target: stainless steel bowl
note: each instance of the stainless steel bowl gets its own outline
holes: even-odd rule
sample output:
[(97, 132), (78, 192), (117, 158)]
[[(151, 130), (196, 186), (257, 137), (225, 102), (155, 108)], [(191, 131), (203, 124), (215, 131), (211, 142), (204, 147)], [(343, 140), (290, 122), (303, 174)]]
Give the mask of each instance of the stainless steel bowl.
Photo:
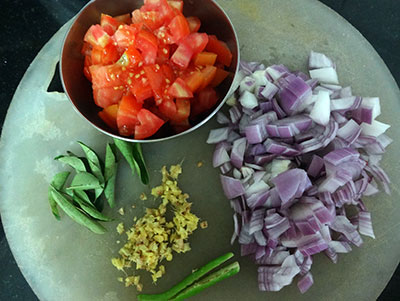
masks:
[(217, 88), (218, 92), (221, 97), (221, 102), (216, 106), (212, 112), (196, 121), (196, 123), (189, 129), (177, 135), (167, 128), (165, 128), (155, 135), (145, 140), (138, 140), (121, 136), (115, 131), (108, 127), (98, 116), (100, 108), (95, 105), (93, 98), (91, 84), (83, 75), (84, 58), (81, 52), (84, 36), (89, 27), (100, 22), (100, 16), (102, 12), (114, 16), (129, 13), (143, 5), (143, 0), (120, 0), (116, 1), (102, 0), (93, 0), (86, 5), (78, 14), (67, 33), (63, 44), (60, 62), (60, 69), (61, 79), (65, 93), (73, 105), (76, 111), (80, 114), (90, 123), (101, 132), (110, 136), (132, 142), (158, 142), (178, 137), (193, 132), (213, 117), (223, 105), (227, 98), (239, 66), (239, 45), (237, 36), (232, 23), (227, 15), (224, 11), (215, 1), (209, 0), (200, 0), (202, 1), (188, 0), (184, 1), (184, 16), (195, 16), (199, 17), (202, 23), (200, 31), (215, 35), (221, 40), (227, 43), (233, 55), (232, 65), (228, 68), (232, 75), (221, 85)]

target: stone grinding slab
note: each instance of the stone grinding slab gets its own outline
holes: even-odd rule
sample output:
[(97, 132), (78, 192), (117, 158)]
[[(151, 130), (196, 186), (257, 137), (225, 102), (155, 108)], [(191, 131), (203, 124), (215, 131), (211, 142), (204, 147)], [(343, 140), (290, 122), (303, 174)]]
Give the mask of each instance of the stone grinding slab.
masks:
[[(190, 240), (193, 251), (175, 257), (173, 262), (166, 264), (167, 274), (153, 287), (149, 276), (142, 273), (146, 293), (156, 293), (166, 290), (196, 268), (225, 252), (233, 250), (241, 265), (241, 273), (195, 296), (192, 300), (310, 300), (375, 300), (391, 277), (400, 259), (400, 237), (399, 162), (397, 155), (400, 134), (399, 130), (400, 92), (388, 69), (372, 47), (354, 28), (332, 10), (315, 0), (253, 1), (219, 0), (234, 24), (240, 41), (242, 58), (246, 60), (261, 60), (266, 64), (282, 63), (294, 70), (306, 70), (306, 60), (310, 50), (324, 52), (336, 61), (342, 86), (351, 85), (355, 94), (363, 96), (377, 96), (381, 98), (382, 114), (378, 119), (393, 126), (388, 133), (394, 140), (383, 160), (382, 165), (392, 179), (392, 196), (381, 194), (364, 200), (372, 215), (376, 240), (364, 237), (364, 245), (350, 253), (340, 255), (338, 264), (333, 264), (323, 255), (315, 256), (312, 268), (315, 284), (304, 296), (300, 294), (295, 283), (278, 293), (263, 293), (258, 291), (256, 266), (247, 258), (240, 258), (238, 243), (231, 246), (229, 242), (233, 228), (232, 211), (220, 188), (218, 173), (211, 165), (213, 147), (205, 143), (209, 130), (217, 126), (215, 119), (192, 134), (171, 141), (143, 146), (151, 177), (150, 186), (142, 186), (137, 178), (132, 178), (127, 164), (121, 164), (117, 181), (117, 206), (125, 208), (125, 215), (121, 216), (114, 210), (105, 209), (105, 213), (115, 218), (115, 222), (105, 224), (109, 231), (106, 235), (96, 235), (77, 225), (63, 214), (61, 222), (57, 222), (51, 214), (47, 200), (47, 186), (53, 175), (65, 167), (52, 159), (57, 155), (69, 150), (80, 154), (76, 141), (84, 141), (103, 156), (105, 145), (109, 138), (98, 132), (77, 115), (63, 93), (46, 92), (54, 73), (68, 23), (48, 42), (29, 67), (14, 96), (3, 129), (0, 147), (0, 212), (9, 244), (21, 270), (40, 300), (135, 300), (135, 288), (126, 288), (116, 280), (121, 274), (110, 264), (110, 258), (116, 255), (124, 240), (115, 231), (116, 225), (122, 220), (126, 226), (131, 226), (133, 217), (142, 215), (144, 206), (155, 207), (158, 203), (152, 200), (142, 201), (138, 198), (141, 192), (149, 194), (150, 188), (158, 184), (161, 178), (159, 171), (162, 166), (183, 162), (183, 174), (180, 180), (181, 189), (190, 194), (194, 213), (208, 221), (209, 228), (197, 230)], [(196, 166), (199, 161), (205, 162), (200, 169)]]

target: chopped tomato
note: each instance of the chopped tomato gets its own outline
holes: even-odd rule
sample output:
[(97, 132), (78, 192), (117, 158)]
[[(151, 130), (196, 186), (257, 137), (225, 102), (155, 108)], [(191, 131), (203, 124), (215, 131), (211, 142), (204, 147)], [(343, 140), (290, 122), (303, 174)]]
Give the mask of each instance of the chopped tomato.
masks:
[(98, 113), (99, 117), (109, 126), (115, 130), (119, 129), (118, 128), (117, 125), (117, 120), (118, 108), (119, 108), (118, 104), (114, 104), (104, 109)]
[(183, 43), (179, 45), (177, 49), (174, 53), (171, 58), (171, 61), (183, 69), (187, 68), (193, 55), (193, 50), (187, 44)]
[(124, 15), (115, 16), (114, 19), (123, 24), (125, 24), (129, 25), (131, 22), (131, 18), (130, 14), (122, 14)]
[(181, 98), (177, 98), (175, 102), (176, 102), (176, 115), (172, 120), (176, 121), (180, 121), (187, 120), (190, 114), (190, 101), (189, 99)]
[(114, 38), (118, 46), (122, 49), (127, 49), (130, 45), (134, 45), (135, 43), (136, 36), (138, 32), (138, 27), (136, 26), (125, 25), (121, 25), (117, 30), (114, 35)]
[(208, 43), (208, 35), (204, 33), (191, 33), (191, 34), (186, 37), (186, 38), (179, 42), (180, 45), (184, 44), (188, 46), (192, 49), (194, 55), (195, 55), (203, 51), (206, 47)]
[(140, 80), (134, 81), (132, 85), (130, 86), (130, 90), (139, 102), (143, 103), (143, 101), (152, 97), (153, 96), (153, 92), (152, 88), (149, 83), (148, 79), (146, 77), (142, 77)]
[(169, 61), (170, 55), (170, 46), (167, 44), (160, 44), (158, 48), (156, 63), (161, 64), (163, 64)]
[(144, 109), (141, 109), (138, 114), (137, 116), (138, 122), (139, 120), (139, 125), (136, 126), (135, 129), (134, 135), (135, 139), (144, 139), (149, 137), (153, 135), (161, 128), (164, 123), (164, 121), (148, 110)]
[(117, 104), (123, 95), (124, 94), (124, 90), (117, 87), (104, 87), (100, 88), (94, 87), (93, 90), (93, 95), (96, 105), (102, 108), (106, 108), (114, 104)]
[(114, 34), (118, 27), (118, 26), (122, 24), (117, 20), (110, 16), (106, 14), (101, 14), (101, 19), (100, 24), (101, 26), (107, 34), (111, 36)]
[(204, 80), (204, 78), (201, 71), (192, 71), (185, 79), (186, 83), (189, 88), (193, 93), (197, 91), (203, 84)]
[(164, 99), (162, 103), (158, 106), (159, 111), (164, 115), (167, 119), (172, 120), (174, 119), (177, 113), (177, 108), (175, 103), (172, 98), (168, 99)]
[(144, 6), (142, 6), (141, 11), (157, 11), (159, 14), (160, 21), (165, 25), (169, 23), (175, 16), (177, 14), (175, 14), (173, 9), (168, 3), (166, 0), (145, 0), (144, 2)]
[(164, 94), (165, 78), (164, 74), (159, 65), (150, 65), (148, 66), (144, 66), (143, 70), (144, 69), (146, 76), (153, 91), (153, 94), (155, 98), (156, 104), (158, 105), (162, 102)]
[(174, 71), (170, 65), (168, 64), (163, 64), (161, 67), (164, 75), (166, 79), (166, 83), (168, 84), (174, 82), (176, 78)]
[(141, 12), (141, 19), (143, 24), (151, 31), (153, 31), (163, 25), (163, 22), (160, 17), (160, 13), (156, 11), (148, 11), (146, 12)]
[(172, 84), (168, 90), (168, 94), (173, 97), (180, 98), (192, 98), (193, 96), (192, 92), (183, 79), (179, 78), (177, 78), (173, 84)]
[(189, 27), (191, 33), (198, 32), (199, 28), (200, 30), (201, 23), (200, 19), (197, 17), (188, 17), (187, 19)]
[(217, 68), (214, 66), (206, 66), (201, 72), (204, 80), (202, 86), (200, 87), (200, 91), (201, 90), (208, 86), (214, 79), (216, 74)]
[(124, 78), (125, 76), (123, 71), (121, 67), (116, 64), (112, 65), (105, 66), (97, 65), (93, 65), (89, 67), (90, 72), (92, 79), (93, 86), (100, 88), (105, 87), (118, 87), (123, 86), (124, 82)]
[(173, 36), (175, 41), (179, 41), (184, 38), (190, 34), (190, 31), (188, 23), (186, 19), (183, 15), (176, 15), (169, 24), (168, 26)]
[(135, 131), (135, 127), (139, 124), (138, 115), (142, 108), (142, 104), (136, 100), (135, 96), (129, 95), (130, 96), (125, 96), (121, 99), (117, 116), (117, 123), (118, 129), (120, 134), (124, 136), (130, 136), (134, 135)]
[(154, 34), (159, 40), (161, 42), (164, 44), (173, 44), (176, 42), (168, 26), (161, 26), (161, 27), (154, 31)]
[(147, 31), (143, 30), (142, 30), (137, 34), (136, 41), (136, 48), (140, 50), (146, 64), (154, 64), (156, 60), (158, 47), (158, 42), (156, 37), (151, 33)]
[(215, 76), (212, 82), (211, 83), (211, 87), (216, 87), (220, 85), (225, 79), (229, 74), (229, 72), (224, 70), (225, 69), (217, 68)]
[(209, 51), (217, 54), (217, 61), (222, 63), (226, 66), (228, 67), (231, 65), (232, 59), (232, 54), (231, 52), (225, 43), (223, 43), (217, 39), (217, 37), (213, 35), (210, 35), (209, 38), (208, 45), (207, 43), (206, 49)]
[(94, 46), (98, 46), (104, 48), (110, 41), (111, 40), (109, 35), (105, 32), (101, 26), (97, 24), (98, 25), (92, 25), (87, 32), (84, 38), (84, 41), (88, 43), (94, 47)]
[(119, 63), (123, 66), (133, 68), (137, 67), (142, 61), (143, 63), (143, 58), (140, 52), (136, 49), (134, 45), (132, 45), (128, 47), (128, 48), (125, 52), (121, 57)]
[(180, 133), (185, 131), (189, 129), (191, 127), (188, 119), (186, 119), (182, 121), (170, 121), (170, 123), (172, 127), (176, 133)]
[(193, 103), (191, 114), (194, 116), (196, 116), (209, 110), (216, 104), (218, 100), (218, 96), (216, 92), (213, 88), (209, 87), (208, 87), (203, 90), (199, 92)]
[(200, 52), (202, 53), (198, 53), (194, 58), (194, 64), (197, 65), (203, 65), (201, 66), (210, 65), (214, 65), (216, 60), (217, 56), (215, 53), (207, 52)]
[(167, 0), (168, 4), (173, 8), (179, 11), (179, 12), (183, 12), (183, 6), (184, 4), (182, 0)]
[(107, 65), (115, 63), (119, 58), (120, 56), (118, 52), (117, 47), (112, 43), (110, 43), (103, 48), (97, 46), (92, 49), (91, 56), (92, 63), (95, 65)]
[(113, 17), (106, 14), (101, 15), (100, 24), (91, 26), (85, 35), (81, 52), (85, 59), (83, 73), (92, 82), (93, 96), (96, 105), (104, 109), (97, 114), (112, 128), (117, 129), (120, 135), (143, 139), (155, 134), (165, 122), (169, 122), (170, 127), (177, 132), (184, 131), (190, 127), (189, 119), (193, 118), (212, 109), (218, 101), (217, 91), (213, 89), (222, 83), (230, 73), (224, 69), (232, 62), (232, 54), (226, 44), (215, 36), (209, 36), (205, 33), (198, 33), (202, 23), (198, 17), (184, 17), (183, 12), (183, 0), (144, 0), (144, 5), (128, 14)]

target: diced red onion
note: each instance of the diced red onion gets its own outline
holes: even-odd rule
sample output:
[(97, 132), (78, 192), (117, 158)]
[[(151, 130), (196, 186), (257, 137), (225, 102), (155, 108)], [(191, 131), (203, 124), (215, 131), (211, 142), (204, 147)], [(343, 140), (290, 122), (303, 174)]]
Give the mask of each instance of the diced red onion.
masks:
[[(359, 246), (363, 243), (360, 234), (374, 237), (370, 215), (360, 197), (378, 193), (378, 182), (388, 194), (390, 181), (387, 175), (380, 166), (382, 155), (392, 140), (384, 134), (389, 126), (374, 119), (381, 114), (379, 98), (364, 98), (353, 96), (351, 87), (339, 87), (335, 64), (323, 54), (311, 53), (310, 58), (311, 79), (301, 72), (291, 72), (283, 65), (266, 66), (255, 62), (250, 63), (242, 62), (235, 86), (240, 85), (241, 100), (230, 109), (228, 118), (220, 112), (217, 117), (218, 122), (227, 126), (211, 133), (207, 142), (217, 144), (213, 159), (213, 165), (220, 168), (222, 187), (234, 211), (234, 231), (231, 242), (238, 238), (242, 256), (250, 255), (259, 266), (259, 285), (261, 290), (275, 291), (291, 283), (295, 275), (303, 276), (297, 284), (302, 293), (312, 285), (312, 277), (309, 273), (313, 260), (312, 255), (323, 252), (336, 264), (339, 253), (351, 252), (351, 244)], [(348, 218), (349, 207), (355, 208), (359, 213)]]
[(258, 101), (255, 95), (248, 91), (244, 91), (241, 95), (239, 99), (240, 104), (245, 108), (252, 109), (258, 106)]
[(312, 51), (311, 51), (309, 56), (308, 65), (309, 69), (317, 69), (322, 68), (333, 67), (335, 66), (332, 60), (325, 55), (324, 54)]
[(299, 289), (299, 291), (303, 294), (308, 291), (308, 290), (313, 284), (313, 278), (311, 274), (312, 273), (308, 273), (302, 277), (298, 282), (297, 285)]
[(326, 68), (322, 68), (311, 70), (309, 71), (311, 79), (316, 79), (323, 83), (334, 84), (339, 84), (338, 78), (336, 70), (332, 67), (324, 67)]
[(222, 175), (220, 175), (220, 177), (223, 189), (225, 194), (228, 199), (232, 199), (239, 196), (243, 195), (245, 192), (242, 184), (241, 181), (233, 178)]
[(230, 129), (227, 127), (224, 128), (216, 129), (211, 130), (207, 140), (208, 145), (209, 144), (216, 144), (220, 142), (225, 141), (228, 139), (228, 136)]
[(245, 76), (241, 81), (239, 87), (240, 94), (242, 94), (246, 91), (249, 92), (253, 92), (255, 88), (256, 84), (256, 83), (255, 79), (249, 76)]
[(318, 92), (318, 97), (310, 113), (310, 118), (316, 123), (324, 126), (328, 124), (329, 122), (331, 110), (330, 105), (330, 100), (329, 93), (322, 91)]

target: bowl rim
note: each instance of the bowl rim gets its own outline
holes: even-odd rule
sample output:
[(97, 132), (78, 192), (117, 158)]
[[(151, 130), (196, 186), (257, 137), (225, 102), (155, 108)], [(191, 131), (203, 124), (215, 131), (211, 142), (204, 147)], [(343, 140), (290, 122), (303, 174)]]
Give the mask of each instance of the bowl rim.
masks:
[(235, 39), (237, 50), (237, 61), (232, 82), (227, 93), (216, 108), (202, 120), (194, 126), (180, 133), (165, 137), (154, 139), (137, 140), (137, 139), (126, 137), (112, 133), (99, 127), (82, 113), (76, 106), (70, 97), (64, 84), (62, 59), (64, 53), (65, 43), (69, 35), (70, 31), (76, 20), (85, 10), (89, 6), (97, 0), (91, 0), (73, 17), (71, 22), (63, 39), (60, 53), (59, 66), (60, 79), (65, 94), (72, 105), (74, 110), (83, 118), (99, 131), (108, 136), (121, 140), (134, 143), (150, 143), (168, 141), (191, 133), (200, 128), (216, 115), (224, 105), (229, 97), (234, 93), (234, 84), (237, 80), (240, 66), (240, 46), (238, 36), (232, 21), (224, 9), (214, 0), (208, 0), (221, 11), (228, 21), (233, 33)]

